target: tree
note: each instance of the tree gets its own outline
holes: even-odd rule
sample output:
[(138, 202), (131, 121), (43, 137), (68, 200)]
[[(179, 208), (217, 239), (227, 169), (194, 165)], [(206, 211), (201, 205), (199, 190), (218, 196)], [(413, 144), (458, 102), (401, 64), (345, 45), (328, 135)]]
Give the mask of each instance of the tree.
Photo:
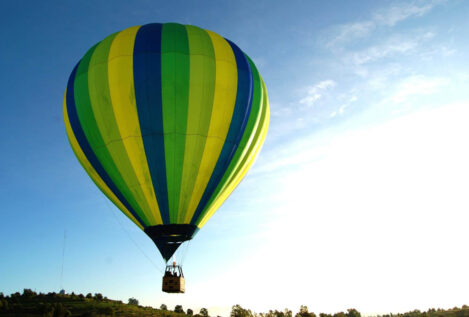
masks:
[(347, 310), (347, 317), (361, 317), (360, 311), (359, 313), (356, 309), (352, 308)]
[(294, 316), (297, 317), (316, 317), (315, 313), (313, 312), (309, 312), (307, 306), (301, 304), (299, 312)]
[(232, 310), (230, 316), (231, 317), (253, 317), (252, 312), (249, 310), (243, 308), (239, 305), (234, 305), (233, 307), (232, 305)]
[(99, 301), (103, 300), (103, 295), (100, 293), (95, 293), (94, 298), (95, 299)]
[(335, 317), (347, 317), (345, 313), (343, 312), (339, 312), (337, 313), (336, 313), (332, 316)]
[(208, 310), (205, 308), (201, 308), (200, 312), (198, 313), (202, 316), (205, 317), (209, 317)]
[(182, 305), (176, 305), (174, 309), (174, 312), (179, 313), (184, 313), (184, 311)]
[(193, 316), (193, 310), (191, 309), (187, 309), (187, 310), (186, 314), (190, 316)]
[(133, 298), (129, 298), (128, 300), (128, 304), (130, 305), (134, 305), (138, 306), (139, 305), (139, 301), (137, 299)]
[(33, 291), (30, 289), (24, 289), (23, 292), (22, 296), (27, 298), (31, 298), (36, 296), (37, 294)]
[(89, 292), (86, 296), (86, 298), (90, 299), (93, 298), (92, 294), (90, 293)]
[(167, 311), (168, 309), (166, 304), (161, 304), (160, 309), (164, 311)]

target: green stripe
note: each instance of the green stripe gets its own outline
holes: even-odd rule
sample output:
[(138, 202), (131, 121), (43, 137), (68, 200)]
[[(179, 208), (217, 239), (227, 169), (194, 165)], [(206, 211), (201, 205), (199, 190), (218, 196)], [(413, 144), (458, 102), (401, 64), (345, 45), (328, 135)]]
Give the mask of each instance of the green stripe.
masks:
[[(112, 41), (115, 36), (115, 34), (108, 37), (97, 45), (94, 50), (87, 53), (80, 64), (77, 71), (77, 77), (75, 81), (75, 97), (78, 115), (86, 137), (98, 159), (116, 186), (127, 200), (144, 223), (143, 225), (150, 225), (136, 199), (131, 192), (124, 180), (128, 176), (120, 174), (113, 160), (116, 156), (111, 154), (109, 150), (113, 147), (106, 144), (98, 126), (104, 122), (108, 125), (115, 121), (109, 119), (114, 117), (113, 113), (109, 114), (109, 108), (112, 108), (109, 92), (107, 77), (107, 58)], [(106, 141), (120, 139), (120, 135), (116, 136), (111, 131), (111, 135), (106, 135)], [(113, 142), (113, 144), (122, 144), (119, 142)]]
[(190, 79), (189, 72), (190, 66), (189, 47), (186, 29), (183, 25), (170, 23), (163, 24), (161, 49), (162, 103), (163, 120), (166, 168), (168, 195), (170, 223), (177, 223), (177, 216), (181, 186), (182, 171), (183, 169), (186, 132), (188, 111), (189, 85)]
[[(212, 204), (231, 182), (234, 177), (238, 174), (240, 169), (246, 164), (245, 160), (246, 160), (260, 134), (260, 132), (262, 125), (261, 115), (262, 101), (262, 97), (263, 91), (259, 73), (251, 59), (246, 55), (249, 62), (252, 72), (254, 84), (253, 97), (250, 116), (247, 123), (243, 136), (240, 142), (239, 146), (222, 178), (217, 187), (203, 211), (197, 219), (196, 224), (197, 224), (201, 221)], [(255, 129), (257, 133), (252, 133)]]
[(187, 127), (185, 145), (185, 153), (180, 196), (179, 203), (178, 222), (182, 223), (185, 217), (199, 171), (210, 124), (215, 87), (216, 66), (215, 59), (215, 55), (211, 39), (205, 30), (192, 26), (186, 26), (188, 37), (190, 56), (190, 79)]

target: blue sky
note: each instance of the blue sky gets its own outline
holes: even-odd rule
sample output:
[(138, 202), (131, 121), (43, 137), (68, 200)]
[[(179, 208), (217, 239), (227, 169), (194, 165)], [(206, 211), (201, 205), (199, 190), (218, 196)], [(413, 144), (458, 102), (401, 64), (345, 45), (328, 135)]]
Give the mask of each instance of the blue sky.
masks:
[[(0, 147), (0, 182), (2, 254), (0, 264), (0, 290), (7, 294), (29, 287), (46, 293), (60, 289), (63, 235), (67, 231), (63, 286), (67, 291), (101, 293), (109, 297), (125, 300), (136, 296), (144, 305), (181, 304), (186, 308), (208, 307), (211, 314), (226, 314), (235, 303), (259, 311), (288, 308), (297, 310), (302, 303), (317, 312), (333, 312), (353, 307), (365, 313), (400, 312), (417, 308), (460, 306), (467, 303), (469, 283), (467, 245), (469, 154), (467, 147), (469, 107), (468, 1), (440, 1), (142, 1), (0, 1), (2, 47), (0, 51)], [(187, 248), (184, 259), (188, 293), (179, 297), (160, 292), (162, 262), (153, 243), (104, 197), (85, 174), (68, 145), (62, 117), (62, 99), (69, 72), (90, 46), (117, 30), (152, 22), (174, 22), (192, 24), (214, 31), (237, 43), (256, 63), (267, 85), (272, 113), (269, 134), (257, 162), (244, 181)], [(292, 279), (292, 270), (302, 277)]]

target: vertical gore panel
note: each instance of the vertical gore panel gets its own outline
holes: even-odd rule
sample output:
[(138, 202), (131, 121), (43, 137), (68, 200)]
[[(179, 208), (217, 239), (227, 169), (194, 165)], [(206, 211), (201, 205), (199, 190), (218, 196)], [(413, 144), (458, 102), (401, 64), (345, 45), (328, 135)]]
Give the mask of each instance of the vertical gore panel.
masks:
[(255, 132), (254, 140), (248, 152), (248, 156), (245, 163), (239, 166), (238, 169), (234, 174), (235, 176), (221, 195), (214, 203), (208, 212), (206, 212), (205, 216), (199, 218), (197, 226), (200, 228), (205, 225), (208, 220), (232, 192), (244, 177), (256, 159), (261, 149), (267, 133), (269, 123), (270, 113), (267, 94), (264, 82), (261, 77), (262, 91), (263, 95), (262, 102), (261, 116), (259, 128)]
[(212, 195), (204, 210), (199, 218), (200, 219), (204, 217), (206, 213), (210, 213), (211, 207), (224, 191), (236, 176), (236, 172), (240, 168), (245, 165), (254, 141), (255, 132), (261, 127), (260, 121), (261, 117), (262, 99), (262, 87), (259, 74), (253, 62), (247, 57), (252, 71), (253, 79), (253, 95), (251, 109), (248, 121), (239, 145), (230, 163), (216, 189)]
[(184, 223), (185, 216), (199, 170), (210, 123), (215, 85), (215, 59), (213, 47), (210, 37), (205, 30), (192, 26), (186, 26), (188, 37), (190, 56), (190, 73), (188, 115), (185, 145), (185, 151), (180, 195), (179, 200), (178, 223)]
[(236, 93), (238, 77), (235, 57), (232, 49), (226, 40), (217, 34), (210, 31), (207, 31), (211, 39), (215, 54), (216, 61), (215, 90), (209, 129), (199, 169), (187, 212), (185, 218), (185, 223), (190, 222), (192, 218), (215, 167), (217, 161), (228, 133), (234, 109), (236, 98)]
[(235, 55), (238, 73), (238, 80), (236, 102), (229, 130), (221, 152), (214, 170), (202, 197), (191, 220), (191, 224), (195, 224), (211, 197), (226, 170), (239, 144), (248, 120), (251, 108), (253, 84), (252, 74), (249, 63), (243, 52), (233, 43), (228, 41)]
[(146, 216), (143, 211), (147, 207), (140, 189), (133, 184), (137, 183), (135, 174), (132, 168), (121, 140), (122, 139), (116, 122), (109, 89), (108, 72), (108, 63), (109, 51), (116, 34), (108, 37), (98, 45), (89, 60), (89, 65), (83, 68), (83, 72), (86, 72), (82, 81), (77, 82), (77, 87), (80, 87), (81, 91), (78, 95), (80, 102), (80, 120), (86, 120), (86, 128), (85, 132), (100, 162), (115, 184), (134, 208), (141, 218), (145, 220), (144, 225), (151, 225), (150, 221)]
[[(68, 116), (72, 130), (81, 149), (82, 149), (85, 156), (101, 178), (114, 194), (131, 213), (140, 224), (144, 225), (144, 221), (139, 216), (117, 188), (108, 175), (93, 151), (85, 135), (78, 117), (75, 101), (76, 94), (74, 90), (75, 83), (74, 85), (78, 64), (71, 73), (67, 87), (66, 102)], [(90, 55), (94, 49), (93, 47), (90, 51)]]
[(187, 120), (189, 85), (189, 69), (190, 65), (189, 50), (186, 28), (182, 25), (170, 23), (163, 25), (162, 31), (161, 54), (162, 98), (162, 108), (163, 118), (166, 170), (170, 223), (177, 223), (177, 216), (180, 192), (184, 155)]
[(65, 98), (64, 97), (63, 112), (66, 130), (67, 135), (71, 146), (74, 153), (85, 170), (89, 176), (101, 191), (133, 222), (140, 228), (143, 230), (143, 226), (138, 222), (130, 212), (119, 200), (110, 189), (104, 182), (90, 163), (84, 154), (78, 143), (74, 134), (71, 127), (68, 115)]
[(136, 33), (140, 27), (136, 26), (124, 30), (118, 33), (111, 44), (108, 60), (108, 73), (109, 87), (115, 119), (121, 136), (121, 142), (125, 150), (125, 155), (129, 158), (130, 166), (134, 173), (137, 181), (134, 185), (139, 188), (142, 194), (138, 200), (142, 199), (146, 206), (143, 210), (146, 216), (150, 221), (152, 225), (162, 224), (162, 220), (156, 199), (143, 144), (140, 127), (135, 96), (133, 70), (133, 52)]
[(170, 224), (169, 213), (167, 183), (164, 140), (163, 118), (162, 109), (161, 74), (161, 42), (162, 24), (155, 23), (142, 26), (138, 31), (135, 40), (133, 60), (135, 94), (136, 100), (141, 132), (149, 169), (151, 176), (162, 219), (164, 224)]

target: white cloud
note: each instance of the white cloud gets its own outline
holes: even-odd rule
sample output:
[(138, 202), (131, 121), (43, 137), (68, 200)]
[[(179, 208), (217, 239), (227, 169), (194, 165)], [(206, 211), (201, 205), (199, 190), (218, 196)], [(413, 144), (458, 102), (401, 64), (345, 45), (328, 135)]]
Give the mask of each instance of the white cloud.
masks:
[(327, 44), (328, 47), (330, 47), (345, 43), (353, 39), (361, 38), (365, 37), (371, 33), (375, 29), (376, 25), (373, 21), (364, 21), (362, 22), (358, 22), (347, 24), (342, 25), (337, 28), (336, 32), (336, 36), (331, 39)]
[(299, 103), (305, 105), (309, 107), (313, 106), (322, 96), (324, 91), (332, 88), (336, 86), (336, 82), (332, 80), (328, 79), (330, 80), (326, 80), (322, 81), (315, 85), (311, 86), (307, 88), (307, 95), (301, 99), (300, 99)]
[(363, 52), (354, 53), (352, 59), (354, 64), (358, 65), (370, 62), (398, 53), (406, 53), (412, 50), (416, 47), (417, 43), (412, 41), (403, 42), (399, 41), (395, 41), (397, 42), (390, 43), (380, 46), (374, 46), (367, 49)]
[(449, 83), (449, 79), (438, 77), (429, 77), (421, 75), (415, 75), (406, 78), (399, 82), (394, 92), (388, 100), (389, 100), (395, 103), (402, 103), (408, 101), (411, 97), (415, 96), (430, 95), (434, 94), (438, 92), (445, 86)]
[(422, 60), (429, 61), (436, 59), (438, 59), (440, 63), (443, 57), (444, 58), (451, 57), (458, 53), (457, 49), (447, 47), (447, 46), (440, 44), (442, 43), (437, 43), (433, 48), (431, 48), (426, 51), (420, 53), (420, 56)]
[(423, 42), (431, 38), (435, 35), (429, 31), (424, 33), (415, 35), (410, 37), (394, 36), (379, 45), (372, 46), (364, 50), (348, 54), (345, 59), (355, 65), (360, 65), (372, 62), (381, 59), (399, 54), (404, 54), (412, 52)]
[(283, 117), (291, 115), (293, 112), (293, 111), (292, 107), (286, 106), (281, 106), (277, 104), (273, 103), (270, 103), (271, 115), (271, 116), (276, 117)]
[(340, 116), (344, 114), (346, 109), (354, 102), (355, 102), (359, 99), (354, 95), (355, 96), (351, 96), (346, 103), (341, 105), (337, 110), (333, 111), (330, 115), (331, 118), (335, 117), (339, 115)]
[(399, 5), (394, 5), (391, 7), (384, 10), (377, 11), (373, 16), (373, 20), (376, 24), (380, 25), (393, 26), (397, 23), (406, 19), (413, 17), (418, 17), (422, 16), (430, 11), (439, 2), (427, 2), (420, 6), (415, 3), (403, 3)]
[[(388, 84), (389, 79), (394, 78), (400, 75), (404, 71), (404, 67), (398, 63), (387, 63), (389, 64), (384, 64), (377, 68), (373, 70), (367, 69), (361, 73), (356, 72), (360, 77), (368, 79), (367, 80), (365, 85), (373, 90), (378, 90), (382, 91), (384, 87), (385, 88), (389, 87), (389, 82)], [(358, 69), (361, 70), (361, 67)]]
[(378, 27), (391, 27), (404, 20), (414, 17), (420, 17), (426, 14), (443, 1), (432, 1), (421, 4), (421, 2), (403, 3), (397, 4), (387, 8), (379, 10), (373, 13), (371, 18), (367, 20), (345, 24), (336, 27), (335, 34), (328, 42), (325, 46), (332, 47), (340, 46), (360, 38), (363, 38), (369, 35)]

